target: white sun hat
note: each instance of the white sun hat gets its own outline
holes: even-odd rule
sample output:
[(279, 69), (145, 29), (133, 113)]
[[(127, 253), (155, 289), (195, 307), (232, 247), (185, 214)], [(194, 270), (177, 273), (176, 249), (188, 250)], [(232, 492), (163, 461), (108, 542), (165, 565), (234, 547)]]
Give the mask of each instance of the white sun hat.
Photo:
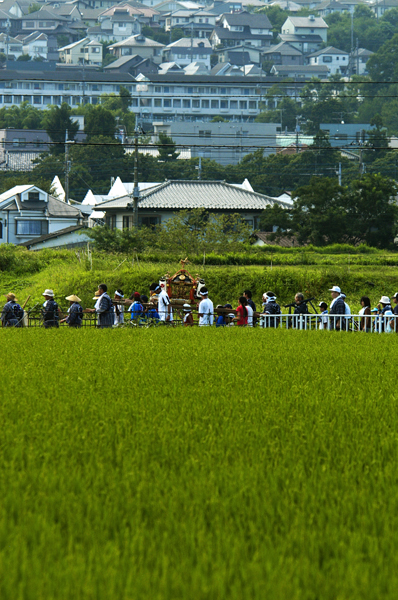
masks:
[(389, 297), (385, 296), (382, 296), (379, 302), (383, 304), (390, 304), (390, 300)]
[(50, 289), (46, 289), (42, 295), (45, 296), (55, 297), (54, 296), (54, 291)]
[(335, 292), (341, 294), (341, 288), (338, 286), (334, 286), (328, 291)]

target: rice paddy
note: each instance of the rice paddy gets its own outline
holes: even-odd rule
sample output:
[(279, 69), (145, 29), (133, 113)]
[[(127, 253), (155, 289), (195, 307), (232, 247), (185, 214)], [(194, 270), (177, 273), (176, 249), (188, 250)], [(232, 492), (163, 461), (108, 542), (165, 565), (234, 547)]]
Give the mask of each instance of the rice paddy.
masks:
[(0, 386), (0, 599), (5, 600), (128, 600), (216, 600), (261, 599), (286, 600), (394, 599), (398, 588), (398, 418), (395, 363), (398, 336), (342, 333), (237, 329), (157, 329), (137, 330), (0, 330), (3, 352)]

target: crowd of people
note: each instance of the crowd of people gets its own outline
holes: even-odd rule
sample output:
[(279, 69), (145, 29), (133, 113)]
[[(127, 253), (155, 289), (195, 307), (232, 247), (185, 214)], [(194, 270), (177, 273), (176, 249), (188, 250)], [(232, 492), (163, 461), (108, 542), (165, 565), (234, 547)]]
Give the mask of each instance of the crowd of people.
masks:
[[(149, 296), (135, 292), (125, 299), (122, 289), (118, 288), (111, 299), (106, 284), (101, 283), (93, 298), (95, 304), (93, 308), (82, 308), (80, 299), (75, 293), (64, 298), (70, 303), (66, 315), (62, 313), (52, 289), (46, 289), (43, 293), (44, 301), (40, 310), (42, 325), (46, 328), (57, 328), (62, 322), (75, 329), (82, 326), (85, 313), (95, 315), (96, 325), (100, 328), (110, 328), (130, 322), (136, 325), (180, 322), (187, 327), (196, 325), (203, 326), (228, 327), (233, 326), (274, 328), (280, 326), (283, 317), (288, 328), (306, 328), (311, 319), (315, 319), (316, 329), (341, 330), (357, 329), (366, 332), (398, 332), (398, 291), (392, 296), (395, 306), (393, 310), (389, 296), (382, 296), (376, 308), (371, 309), (370, 299), (363, 295), (360, 300), (361, 307), (357, 321), (353, 321), (351, 311), (344, 294), (338, 285), (329, 289), (332, 299), (329, 306), (325, 301), (319, 303), (320, 314), (316, 316), (308, 310), (309, 301), (300, 292), (295, 295), (295, 302), (288, 306), (294, 309), (292, 314), (283, 315), (275, 293), (268, 291), (262, 295), (262, 311), (257, 310), (250, 290), (245, 290), (239, 299), (235, 310), (230, 303), (215, 306), (210, 299), (207, 287), (202, 286), (198, 293), (200, 300), (196, 308), (198, 320), (194, 321), (192, 305), (187, 302), (181, 304), (170, 299), (163, 285), (155, 282), (149, 287)], [(1, 314), (2, 327), (21, 327), (25, 325), (26, 313), (19, 303), (14, 293), (8, 293)]]

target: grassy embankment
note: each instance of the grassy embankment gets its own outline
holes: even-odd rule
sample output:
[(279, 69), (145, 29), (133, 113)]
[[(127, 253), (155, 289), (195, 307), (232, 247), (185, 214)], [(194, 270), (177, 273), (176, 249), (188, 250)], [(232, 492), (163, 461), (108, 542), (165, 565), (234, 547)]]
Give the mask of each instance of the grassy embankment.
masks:
[(1, 376), (0, 515), (0, 597), (4, 600), (129, 600), (235, 600), (250, 599), (297, 600), (384, 600), (395, 599), (398, 586), (398, 418), (394, 362), (398, 341), (397, 335), (350, 335), (322, 332), (243, 330), (238, 328), (225, 330), (59, 331), (33, 330), (3, 330), (2, 343), (7, 350)]
[[(307, 297), (314, 296), (319, 300), (329, 300), (328, 288), (332, 285), (340, 285), (346, 292), (353, 311), (359, 309), (359, 297), (367, 294), (374, 305), (384, 294), (391, 295), (398, 290), (397, 254), (374, 251), (368, 253), (344, 254), (325, 254), (321, 248), (318, 252), (306, 253), (300, 248), (288, 252), (284, 249), (270, 253), (264, 251), (261, 256), (272, 261), (272, 265), (241, 265), (237, 264), (205, 266), (198, 264), (187, 265), (192, 274), (204, 277), (214, 303), (236, 302), (244, 288), (252, 289), (255, 302), (259, 303), (263, 292), (270, 289), (276, 293), (281, 304), (293, 301), (295, 292), (302, 291)], [(21, 301), (31, 294), (30, 305), (42, 300), (41, 294), (47, 286), (53, 288), (62, 306), (64, 296), (75, 292), (82, 298), (84, 306), (92, 306), (92, 297), (98, 283), (102, 281), (108, 284), (111, 292), (119, 286), (128, 294), (134, 291), (147, 292), (151, 282), (168, 272), (172, 274), (181, 267), (176, 258), (169, 262), (157, 263), (138, 261), (132, 262), (132, 257), (93, 252), (92, 264), (83, 251), (42, 251), (35, 253), (15, 249), (9, 251), (8, 262), (0, 256), (1, 277), (0, 284), (0, 294), (15, 291)], [(229, 257), (218, 256), (219, 263)], [(244, 255), (237, 255), (239, 260), (243, 260)], [(253, 252), (255, 258), (259, 253)], [(295, 264), (300, 259), (301, 263)]]

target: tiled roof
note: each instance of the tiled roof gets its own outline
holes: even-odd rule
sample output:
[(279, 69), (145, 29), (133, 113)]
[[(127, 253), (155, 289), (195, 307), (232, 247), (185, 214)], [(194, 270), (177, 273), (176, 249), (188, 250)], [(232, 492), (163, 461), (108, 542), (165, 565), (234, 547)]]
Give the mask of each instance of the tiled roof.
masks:
[(245, 11), (238, 13), (228, 13), (222, 15), (222, 19), (227, 21), (231, 26), (248, 26), (252, 28), (272, 29), (272, 25), (268, 18), (265, 14), (251, 13)]
[(274, 37), (270, 34), (252, 34), (248, 27), (246, 31), (241, 32), (235, 31), (231, 31), (227, 28), (221, 27), (215, 27), (212, 36), (217, 35), (220, 40), (223, 39), (240, 40), (253, 39), (266, 40), (270, 40)]
[(28, 241), (17, 245), (25, 246), (29, 247), (51, 239), (55, 239), (76, 231), (80, 230), (87, 229), (87, 227), (80, 225), (71, 226), (63, 229), (58, 230), (52, 233), (47, 234)]
[(302, 27), (309, 28), (307, 27), (316, 28), (328, 28), (328, 26), (324, 19), (320, 17), (313, 17), (312, 19), (309, 17), (297, 17), (289, 16), (288, 18), (295, 27)]
[(145, 37), (140, 34), (137, 34), (117, 43), (110, 45), (109, 48), (126, 47), (135, 47), (133, 46), (144, 47), (142, 46), (149, 47), (164, 48), (165, 45)]
[(275, 46), (271, 46), (262, 52), (264, 55), (269, 54), (273, 54), (275, 53), (280, 54), (283, 56), (302, 56), (302, 52), (297, 49), (286, 42), (281, 42)]
[(307, 56), (308, 58), (315, 57), (326, 54), (341, 55), (346, 55), (350, 54), (342, 50), (340, 50), (332, 46), (327, 47), (310, 54)]
[[(232, 210), (236, 211), (249, 210), (261, 210), (277, 202), (274, 198), (254, 192), (250, 192), (221, 181), (206, 181), (181, 180), (177, 181), (167, 181), (152, 190), (141, 194), (139, 205), (139, 210), (148, 209), (179, 210), (201, 208), (208, 210)], [(95, 207), (106, 211), (110, 209), (127, 209), (132, 202), (132, 196), (123, 196), (103, 203)], [(288, 207), (284, 203), (280, 203), (284, 207)]]

